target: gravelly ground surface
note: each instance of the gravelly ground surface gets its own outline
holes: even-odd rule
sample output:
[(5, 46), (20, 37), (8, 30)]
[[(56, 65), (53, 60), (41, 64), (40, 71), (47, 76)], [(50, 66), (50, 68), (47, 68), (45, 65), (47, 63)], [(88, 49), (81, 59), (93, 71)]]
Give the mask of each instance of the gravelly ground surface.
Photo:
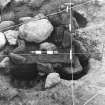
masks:
[[(105, 66), (104, 68), (105, 62), (105, 47), (104, 49), (105, 43), (105, 21), (104, 23), (105, 17), (105, 4), (104, 4), (100, 7), (95, 6), (93, 7), (92, 5), (91, 10), (92, 10), (90, 14), (89, 13), (86, 8), (84, 9), (89, 21), (90, 21), (87, 27), (79, 30), (81, 33), (85, 32), (85, 34), (82, 34), (81, 38), (85, 38), (89, 41), (91, 40), (93, 41), (94, 40), (97, 44), (95, 49), (96, 51), (93, 55), (95, 55), (95, 57), (93, 56), (94, 57), (90, 59), (90, 68), (88, 74), (81, 78), (81, 79), (74, 81), (70, 81), (62, 80), (61, 83), (54, 87), (50, 89), (48, 89), (44, 91), (38, 91), (40, 84), (36, 84), (38, 85), (33, 88), (25, 90), (26, 89), (23, 89), (17, 90), (19, 89), (13, 88), (10, 84), (10, 82), (8, 77), (0, 76), (0, 89), (1, 87), (0, 96), (0, 105), (73, 105), (72, 100), (72, 84), (73, 82), (74, 90), (74, 99), (75, 105), (105, 105)], [(92, 59), (96, 57), (97, 53), (97, 48), (102, 58), (103, 59), (100, 60)], [(89, 46), (90, 48), (92, 44), (90, 42), (87, 42), (91, 45)], [(83, 10), (82, 8), (81, 6), (81, 10)], [(6, 96), (7, 98), (4, 97)]]

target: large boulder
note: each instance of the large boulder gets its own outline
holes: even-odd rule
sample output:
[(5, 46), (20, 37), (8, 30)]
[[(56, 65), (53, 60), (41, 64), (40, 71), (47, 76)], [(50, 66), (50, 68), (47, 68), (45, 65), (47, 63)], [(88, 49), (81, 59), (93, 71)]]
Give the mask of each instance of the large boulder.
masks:
[(40, 19), (42, 20), (33, 21), (27, 22), (29, 23), (23, 24), (23, 25), (19, 27), (20, 37), (28, 42), (32, 42), (39, 43), (45, 40), (49, 37), (53, 30), (53, 27), (51, 23), (46, 19)]
[(0, 34), (0, 49), (4, 47), (6, 43), (6, 39), (3, 33), (1, 31)]
[(4, 33), (9, 44), (10, 45), (16, 45), (17, 44), (17, 40), (18, 38), (19, 32), (14, 30), (9, 30), (5, 32)]

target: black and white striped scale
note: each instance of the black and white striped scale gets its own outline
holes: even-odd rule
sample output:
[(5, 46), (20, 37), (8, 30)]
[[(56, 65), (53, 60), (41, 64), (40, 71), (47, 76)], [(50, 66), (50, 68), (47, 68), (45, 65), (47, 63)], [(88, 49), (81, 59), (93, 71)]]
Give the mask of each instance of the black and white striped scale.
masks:
[[(50, 51), (45, 51), (37, 50), (35, 51), (30, 51), (31, 54), (39, 55), (44, 54), (52, 55), (55, 54), (62, 54), (64, 53), (60, 53), (57, 51), (52, 51), (54, 50)], [(70, 60), (72, 60), (72, 50), (70, 48), (70, 54), (69, 52), (70, 56)]]
[(37, 54), (35, 55), (46, 54), (58, 54), (58, 51), (47, 51), (37, 50), (35, 51), (30, 51), (31, 54)]

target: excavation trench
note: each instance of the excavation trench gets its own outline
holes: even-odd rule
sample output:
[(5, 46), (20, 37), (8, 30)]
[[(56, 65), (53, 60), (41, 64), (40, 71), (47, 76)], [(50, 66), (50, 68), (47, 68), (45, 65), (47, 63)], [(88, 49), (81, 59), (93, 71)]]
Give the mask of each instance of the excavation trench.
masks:
[[(38, 68), (37, 69), (37, 64), (26, 64), (22, 65), (17, 65), (10, 70), (11, 72), (10, 71), (11, 84), (16, 88), (25, 88), (23, 87), (27, 88), (31, 88), (37, 86), (39, 84), (40, 84), (40, 88), (41, 90), (44, 86), (46, 78), (48, 74), (49, 73), (47, 73), (43, 75), (39, 75)], [(73, 79), (76, 80), (80, 79), (82, 77), (87, 74), (89, 69), (89, 65), (88, 60), (84, 62), (80, 62), (82, 63), (81, 65), (83, 66), (83, 70), (78, 72), (78, 71), (75, 73), (73, 73)], [(58, 68), (54, 70), (55, 72), (59, 73), (61, 78), (67, 80), (71, 80), (72, 78), (71, 70), (70, 72), (65, 72), (63, 68), (59, 67), (61, 68), (58, 67)], [(41, 69), (44, 69), (46, 71), (48, 71), (48, 68), (45, 69), (45, 68), (45, 67)], [(50, 69), (49, 71), (51, 71)]]
[[(10, 70), (11, 82), (14, 87), (16, 87), (21, 88), (25, 86), (28, 87), (34, 87), (38, 81), (38, 83), (41, 82), (42, 82), (42, 86), (44, 84), (46, 77), (48, 74), (48, 73), (43, 76), (39, 76), (38, 73), (37, 64), (23, 64), (21, 65), (16, 65), (11, 69)], [(86, 74), (87, 74), (87, 72), (89, 68), (88, 64), (88, 60), (87, 58), (84, 62), (82, 59), (84, 58), (80, 57), (79, 60), (83, 68), (83, 70), (78, 72), (74, 73), (74, 80), (76, 80), (80, 78)], [(76, 20), (79, 26), (79, 28), (87, 27), (86, 26), (88, 21), (87, 20), (87, 19), (82, 16), (82, 15), (75, 11), (73, 11), (73, 16)], [(55, 72), (58, 72), (60, 74), (61, 78), (68, 80), (71, 80), (72, 79), (72, 75), (71, 73), (67, 73), (63, 72), (63, 68), (59, 67), (56, 70), (55, 68)], [(48, 39), (49, 43), (50, 41), (53, 42), (55, 41), (51, 39), (53, 38), (52, 37)], [(59, 36), (58, 38), (58, 42), (55, 42), (60, 44), (59, 41)], [(55, 25), (57, 24), (53, 23), (51, 23)], [(49, 19), (50, 20), (53, 18)], [(52, 20), (51, 22), (53, 22)], [(56, 39), (55, 37), (54, 39)], [(63, 65), (62, 63), (61, 65)], [(69, 66), (71, 66), (70, 64)]]

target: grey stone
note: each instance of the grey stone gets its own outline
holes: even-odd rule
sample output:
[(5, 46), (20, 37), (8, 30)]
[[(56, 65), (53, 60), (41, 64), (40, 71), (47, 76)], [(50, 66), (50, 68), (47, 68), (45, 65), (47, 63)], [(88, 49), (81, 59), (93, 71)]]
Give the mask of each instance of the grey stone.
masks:
[(14, 30), (9, 30), (3, 33), (5, 34), (5, 35), (10, 46), (11, 45), (16, 45), (17, 44), (17, 40), (19, 35), (19, 32)]
[(10, 60), (9, 57), (5, 57), (0, 63), (0, 68), (6, 68), (9, 64)]
[(6, 43), (6, 39), (3, 33), (1, 31), (0, 34), (0, 49), (4, 47)]
[(33, 18), (31, 17), (22, 17), (18, 20), (21, 22), (27, 22), (31, 20)]
[(4, 21), (0, 23), (0, 31), (2, 31), (6, 30), (10, 27), (16, 24), (12, 21)]
[(37, 66), (37, 68), (39, 72), (39, 74), (45, 74), (45, 75), (50, 73), (53, 72), (54, 72), (53, 69), (52, 64), (48, 63), (38, 63)]
[(40, 45), (40, 49), (43, 50), (47, 50), (51, 51), (52, 50), (56, 50), (57, 48), (55, 47), (57, 46), (52, 43), (45, 42), (41, 44)]
[(49, 37), (53, 30), (53, 27), (51, 23), (46, 19), (40, 19), (42, 20), (35, 21), (31, 21), (27, 23), (22, 25), (22, 26), (19, 27), (19, 32), (21, 33), (20, 36), (20, 37), (28, 42), (32, 42), (39, 43), (45, 40)]
[(0, 0), (0, 7), (3, 8), (10, 2), (12, 1), (10, 0)]
[(33, 8), (37, 8), (40, 7), (45, 0), (30, 0), (29, 5), (33, 7)]
[(35, 21), (36, 20), (40, 19), (47, 18), (43, 13), (40, 13), (34, 16)]
[(4, 21), (11, 21), (15, 19), (15, 15), (14, 11), (10, 10), (6, 11), (4, 11), (1, 16), (1, 20)]
[(50, 73), (47, 77), (45, 85), (45, 88), (49, 88), (56, 85), (56, 84), (60, 83), (61, 80), (59, 74), (57, 73)]

